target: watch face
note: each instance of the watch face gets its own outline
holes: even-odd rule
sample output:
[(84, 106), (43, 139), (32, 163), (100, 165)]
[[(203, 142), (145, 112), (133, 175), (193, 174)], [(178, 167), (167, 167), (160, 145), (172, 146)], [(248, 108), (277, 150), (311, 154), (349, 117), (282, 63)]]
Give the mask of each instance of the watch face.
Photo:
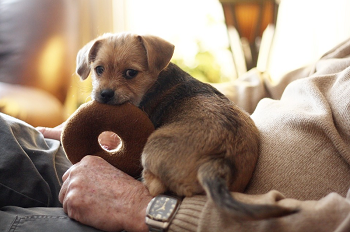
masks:
[(153, 219), (160, 221), (165, 221), (169, 220), (174, 212), (178, 203), (178, 200), (175, 198), (173, 198), (165, 196), (160, 196), (156, 198), (155, 199), (148, 213), (148, 216)]

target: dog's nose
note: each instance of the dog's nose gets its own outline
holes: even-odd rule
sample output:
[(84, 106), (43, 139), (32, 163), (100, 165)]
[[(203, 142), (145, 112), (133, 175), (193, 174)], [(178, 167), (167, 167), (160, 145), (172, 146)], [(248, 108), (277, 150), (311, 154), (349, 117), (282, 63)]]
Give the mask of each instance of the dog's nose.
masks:
[(114, 96), (114, 90), (110, 89), (105, 89), (100, 92), (101, 99), (103, 103), (106, 103), (111, 100)]

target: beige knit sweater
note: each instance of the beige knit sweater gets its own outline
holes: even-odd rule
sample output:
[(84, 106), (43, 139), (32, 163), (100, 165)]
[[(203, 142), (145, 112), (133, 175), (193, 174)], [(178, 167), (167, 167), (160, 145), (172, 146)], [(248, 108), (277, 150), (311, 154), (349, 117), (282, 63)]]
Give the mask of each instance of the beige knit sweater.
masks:
[(350, 185), (350, 39), (325, 55), (314, 65), (294, 71), (284, 76), (279, 83), (272, 83), (267, 77), (255, 70), (249, 72), (239, 80), (216, 87), (224, 93), (241, 107), (252, 113), (252, 117), (261, 133), (261, 149), (257, 167), (250, 184), (244, 193), (232, 193), (235, 197), (243, 202), (277, 204), (290, 207), (299, 207), (301, 211), (293, 215), (276, 219), (256, 221), (240, 221), (234, 218), (229, 218), (223, 214), (204, 196), (185, 198), (171, 226), (170, 231), (276, 231), (350, 231), (350, 196), (347, 200), (346, 195)]

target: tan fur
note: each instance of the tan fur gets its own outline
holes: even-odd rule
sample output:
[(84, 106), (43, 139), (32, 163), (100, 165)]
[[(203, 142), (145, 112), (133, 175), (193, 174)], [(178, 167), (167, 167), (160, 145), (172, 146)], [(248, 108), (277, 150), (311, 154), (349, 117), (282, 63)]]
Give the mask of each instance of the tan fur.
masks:
[[(280, 216), (296, 212), (285, 208), (265, 206), (259, 207), (242, 204), (232, 198), (229, 191), (244, 191), (251, 178), (257, 161), (259, 150), (259, 133), (250, 117), (212, 87), (195, 80), (176, 66), (169, 63), (175, 47), (163, 39), (153, 36), (141, 36), (123, 33), (125, 34), (107, 34), (86, 45), (79, 53), (77, 59), (77, 72), (83, 80), (92, 72), (93, 85), (92, 98), (107, 104), (121, 104), (125, 102), (130, 102), (144, 110), (148, 114), (155, 125), (156, 129), (149, 137), (142, 154), (143, 180), (152, 195), (157, 195), (164, 192), (169, 191), (181, 196), (188, 196), (205, 193), (216, 202), (218, 206), (226, 210), (253, 218), (259, 218)], [(125, 78), (125, 72), (129, 69), (137, 70), (138, 74), (133, 78)], [(99, 75), (95, 70), (99, 65), (104, 67), (103, 73)], [(104, 90), (108, 90), (108, 98), (101, 97)]]
[[(229, 149), (232, 156), (231, 158), (236, 165), (236, 177), (227, 176), (227, 183), (232, 191), (243, 192), (250, 179), (256, 163), (258, 155), (258, 132), (248, 115), (240, 111), (238, 119), (244, 126), (245, 130), (238, 130), (236, 134), (222, 127), (219, 122), (221, 117), (215, 112), (220, 112), (224, 106), (215, 104), (211, 99), (197, 97), (189, 100), (183, 104), (184, 114), (171, 115), (173, 123), (169, 124), (158, 129), (151, 134), (145, 147), (142, 158), (144, 180), (152, 195), (158, 195), (164, 190), (170, 190), (180, 196), (191, 196), (195, 194), (203, 193), (203, 189), (197, 177), (199, 167), (210, 159), (221, 158)], [(201, 114), (201, 109), (208, 107), (210, 105), (211, 113)], [(227, 111), (234, 110), (226, 108)], [(176, 144), (171, 142), (176, 140)]]
[[(157, 37), (151, 36), (142, 36), (126, 33), (120, 34), (106, 34), (89, 43), (80, 50), (77, 57), (77, 72), (84, 81), (87, 78), (91, 70), (102, 64), (106, 69), (102, 77), (97, 77), (94, 71), (91, 76), (93, 84), (92, 96), (93, 100), (98, 95), (100, 91), (106, 88), (114, 89), (116, 97), (110, 104), (121, 104), (125, 102), (130, 102), (137, 106), (145, 93), (155, 82), (159, 73), (167, 66), (173, 54), (174, 46), (168, 42)], [(134, 69), (139, 71), (138, 77), (127, 82), (123, 76), (123, 72), (127, 69)]]

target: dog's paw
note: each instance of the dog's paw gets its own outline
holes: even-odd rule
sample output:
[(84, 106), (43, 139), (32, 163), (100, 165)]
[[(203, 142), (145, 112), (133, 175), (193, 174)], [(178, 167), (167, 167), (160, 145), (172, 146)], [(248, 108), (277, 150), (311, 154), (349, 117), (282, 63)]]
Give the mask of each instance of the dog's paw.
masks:
[(167, 189), (165, 185), (162, 182), (159, 177), (155, 176), (153, 173), (148, 170), (144, 170), (143, 173), (143, 182), (144, 184), (148, 189), (151, 195), (154, 196), (164, 193)]
[(199, 183), (194, 180), (192, 183), (175, 183), (174, 181), (170, 187), (172, 192), (174, 192), (177, 196), (190, 197), (197, 194), (203, 194), (204, 192), (203, 188), (199, 184)]

